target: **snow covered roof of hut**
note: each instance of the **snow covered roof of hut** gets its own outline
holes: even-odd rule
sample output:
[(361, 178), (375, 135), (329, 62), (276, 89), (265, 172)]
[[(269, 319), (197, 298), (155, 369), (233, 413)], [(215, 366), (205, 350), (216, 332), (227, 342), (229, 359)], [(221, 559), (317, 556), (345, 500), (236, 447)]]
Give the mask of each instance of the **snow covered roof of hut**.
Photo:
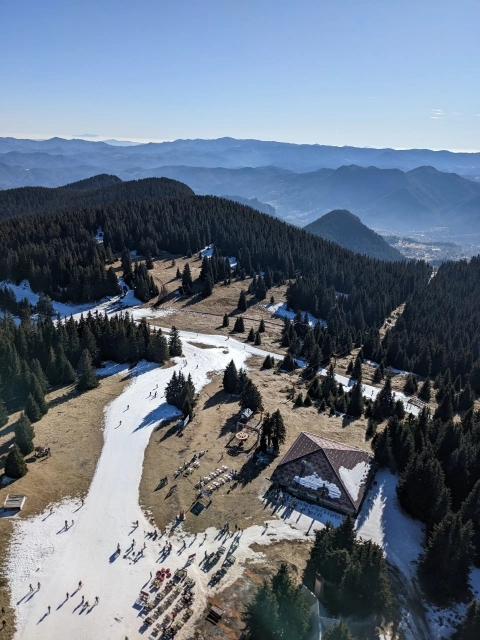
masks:
[(296, 492), (304, 493), (310, 498), (343, 513), (357, 514), (374, 472), (372, 455), (364, 451), (308, 432), (302, 432), (272, 474), (272, 481)]
[(249, 408), (244, 408), (240, 413), (241, 418), (249, 419), (253, 414), (253, 411)]

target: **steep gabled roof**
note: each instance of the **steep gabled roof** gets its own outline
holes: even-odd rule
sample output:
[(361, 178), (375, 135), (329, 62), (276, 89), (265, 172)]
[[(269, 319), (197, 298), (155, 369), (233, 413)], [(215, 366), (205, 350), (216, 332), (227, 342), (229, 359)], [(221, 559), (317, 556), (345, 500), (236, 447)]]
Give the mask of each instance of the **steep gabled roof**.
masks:
[[(282, 460), (272, 475), (272, 481), (288, 486), (297, 486), (300, 478), (313, 478), (314, 484), (318, 479), (328, 483), (332, 489), (326, 493), (322, 489), (322, 501), (342, 510), (358, 512), (370, 478), (372, 474), (372, 456), (365, 451), (307, 432), (302, 432)], [(308, 491), (316, 491), (315, 487), (310, 486)]]

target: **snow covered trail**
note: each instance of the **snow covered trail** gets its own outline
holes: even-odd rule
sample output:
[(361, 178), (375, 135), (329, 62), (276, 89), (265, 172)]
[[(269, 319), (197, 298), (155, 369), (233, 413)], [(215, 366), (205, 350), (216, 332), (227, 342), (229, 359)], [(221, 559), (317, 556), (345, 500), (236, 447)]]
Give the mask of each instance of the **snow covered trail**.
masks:
[[(52, 515), (47, 512), (34, 518), (16, 521), (7, 566), (13, 603), (17, 611), (17, 640), (24, 639), (50, 640), (62, 637), (71, 640), (115, 639), (137, 633), (141, 625), (137, 609), (132, 608), (140, 590), (146, 583), (158, 557), (158, 546), (144, 537), (144, 531), (152, 530), (139, 505), (139, 486), (145, 449), (153, 429), (161, 419), (175, 414), (176, 409), (166, 404), (163, 398), (164, 389), (175, 369), (191, 375), (197, 391), (208, 383), (207, 372), (222, 370), (232, 358), (238, 367), (243, 365), (249, 352), (238, 349), (202, 349), (193, 347), (184, 341), (185, 358), (178, 358), (175, 367), (164, 369), (143, 361), (131, 373), (132, 380), (122, 394), (108, 406), (105, 416), (104, 445), (91, 486), (83, 507), (76, 501), (67, 500), (55, 507)], [(113, 556), (119, 542), (123, 553), (134, 538), (138, 550), (147, 542), (145, 556), (136, 563)], [(83, 594), (91, 606), (85, 612), (79, 605)], [(152, 399), (149, 395), (158, 385), (158, 399)], [(80, 579), (84, 585), (80, 592), (75, 590)], [(137, 520), (140, 526), (135, 531), (131, 523)], [(96, 595), (100, 598), (99, 604), (92, 608)], [(33, 595), (29, 594), (29, 583), (35, 588)], [(166, 564), (174, 567), (174, 558)], [(41, 589), (36, 591), (37, 582), (41, 582)], [(70, 526), (67, 531), (64, 526), (66, 520)], [(51, 606), (51, 613), (47, 615), (47, 606)], [(186, 562), (183, 556), (178, 566)], [(67, 590), (71, 598), (65, 601)]]

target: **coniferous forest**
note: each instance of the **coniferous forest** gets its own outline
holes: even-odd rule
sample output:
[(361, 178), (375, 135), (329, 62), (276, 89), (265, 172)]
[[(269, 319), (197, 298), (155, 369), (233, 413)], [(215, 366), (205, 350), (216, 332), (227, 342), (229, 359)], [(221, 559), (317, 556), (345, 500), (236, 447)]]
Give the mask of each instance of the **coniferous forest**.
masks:
[[(388, 419), (386, 428), (374, 435), (373, 446), (378, 464), (399, 474), (398, 497), (404, 511), (426, 523), (427, 541), (417, 572), (427, 595), (442, 604), (468, 594), (467, 578), (472, 562), (480, 567), (480, 414), (472, 406), (480, 388), (480, 258), (442, 265), (432, 278), (431, 268), (423, 262), (384, 262), (361, 256), (228, 199), (195, 195), (181, 182), (148, 180), (122, 184), (106, 175), (59, 189), (20, 189), (0, 194), (0, 280), (27, 281), (40, 296), (35, 322), (31, 317), (33, 309), (27, 301), (17, 301), (8, 286), (0, 286), (0, 308), (22, 319), (17, 325), (9, 315), (0, 320), (1, 421), (5, 422), (6, 408), (26, 411), (16, 428), (24, 450), (30, 449), (33, 437), (31, 426), (48, 410), (44, 397), (49, 385), (76, 383), (80, 390), (96, 386), (95, 368), (104, 360), (132, 363), (144, 358), (160, 363), (182, 352), (177, 330), (173, 330), (168, 344), (162, 333), (151, 333), (145, 322), (136, 323), (127, 315), (109, 318), (90, 314), (80, 320), (53, 321), (49, 297), (61, 301), (83, 302), (121, 293), (112, 264), (120, 256), (124, 281), (143, 302), (158, 296), (158, 290), (148, 271), (148, 263), (163, 250), (175, 255), (192, 255), (213, 243), (213, 255), (202, 263), (203, 296), (210, 296), (216, 283), (251, 277), (238, 299), (238, 310), (247, 311), (246, 291), (262, 301), (274, 285), (288, 283), (287, 302), (297, 313), (293, 320), (285, 319), (281, 345), (288, 350), (280, 368), (292, 372), (300, 356), (307, 363), (301, 377), (307, 383), (306, 396), (297, 395), (296, 405), (318, 403), (319, 409), (366, 416), (373, 436), (379, 423)], [(382, 553), (374, 544), (355, 541), (349, 524), (341, 541), (342, 529), (327, 529), (317, 536), (308, 571), (322, 571), (331, 583), (329, 602), (333, 610), (362, 616), (390, 609), (390, 590)], [(362, 361), (364, 357), (376, 359), (380, 377), (389, 366), (411, 371), (426, 379), (417, 393), (427, 402), (434, 393), (439, 407), (431, 418), (426, 409), (418, 418), (406, 417), (402, 404), (394, 401), (389, 374), (375, 403), (362, 397)], [(333, 367), (322, 380), (315, 374), (335, 356), (350, 353), (354, 346), (362, 348), (349, 372), (356, 381), (349, 395), (335, 381)], [(242, 406), (262, 407), (261, 396), (248, 379), (229, 365), (223, 382), (229, 393), (241, 393)], [(195, 400), (191, 380), (173, 377), (168, 390), (171, 402), (191, 416)], [(255, 619), (261, 626), (261, 598), (272, 600), (275, 613), (275, 585), (266, 583), (258, 595), (259, 609), (251, 608), (248, 623), (253, 638)], [(261, 445), (273, 444), (276, 450), (281, 415), (268, 417)], [(388, 316), (404, 302), (405, 310), (382, 340), (379, 331)], [(372, 597), (361, 602), (347, 596), (368, 578)], [(192, 276), (188, 268), (178, 275), (186, 295), (191, 294)], [(409, 394), (417, 392), (418, 383), (412, 375), (407, 380)], [(256, 334), (252, 329), (247, 339), (261, 345), (261, 326)], [(245, 332), (243, 316), (237, 316), (234, 331)], [(325, 321), (311, 326), (306, 311)], [(148, 260), (131, 264), (133, 250)], [(237, 258), (234, 267), (224, 255)], [(11, 457), (14, 466), (19, 455), (15, 450)], [(455, 412), (461, 412), (461, 420), (453, 420)], [(350, 601), (360, 608), (347, 610)], [(101, 228), (103, 242), (95, 237)], [(266, 358), (265, 369), (274, 366)]]

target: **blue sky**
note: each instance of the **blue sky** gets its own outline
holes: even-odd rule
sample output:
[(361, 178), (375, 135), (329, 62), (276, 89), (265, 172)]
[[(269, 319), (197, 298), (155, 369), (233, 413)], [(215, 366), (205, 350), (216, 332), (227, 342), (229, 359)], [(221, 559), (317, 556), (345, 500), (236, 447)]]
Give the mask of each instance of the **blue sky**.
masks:
[(23, 0), (2, 3), (2, 36), (0, 40), (0, 134), (27, 137), (71, 136), (88, 133), (103, 138), (135, 140), (170, 140), (178, 138), (215, 138), (223, 136), (309, 143), (405, 148), (416, 147), (480, 150), (480, 48), (479, 43), (480, 2), (465, 0), (274, 0)]

